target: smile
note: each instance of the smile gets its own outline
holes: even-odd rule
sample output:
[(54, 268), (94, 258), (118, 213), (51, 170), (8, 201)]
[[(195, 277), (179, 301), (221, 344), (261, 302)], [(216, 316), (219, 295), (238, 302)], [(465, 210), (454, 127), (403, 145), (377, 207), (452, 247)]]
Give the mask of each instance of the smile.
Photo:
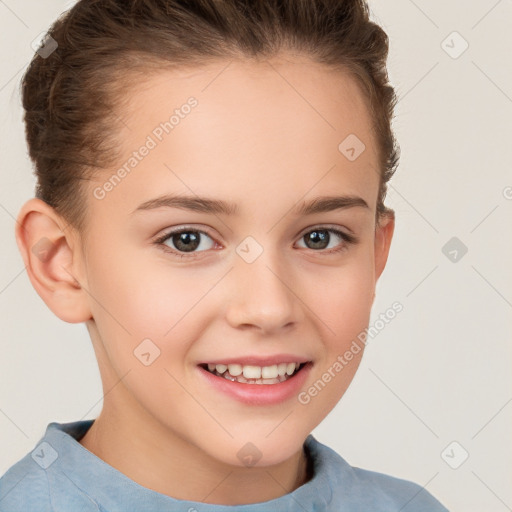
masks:
[(289, 379), (301, 370), (306, 363), (290, 362), (267, 366), (244, 365), (238, 364), (209, 364), (199, 365), (214, 375), (231, 381), (246, 384), (259, 384), (268, 385), (281, 383)]
[[(242, 365), (242, 372), (237, 376), (233, 376), (229, 370), (229, 365), (216, 363), (214, 368), (209, 369), (207, 363), (197, 365), (199, 380), (204, 383), (208, 389), (245, 404), (255, 406), (276, 405), (292, 399), (297, 399), (298, 394), (305, 385), (313, 366), (313, 361), (299, 363), (280, 363), (269, 367), (261, 367), (250, 365)], [(260, 374), (260, 378), (245, 378), (244, 371), (246, 375), (252, 376)], [(276, 371), (275, 365), (277, 368), (277, 377), (265, 378), (266, 375), (274, 375)], [(285, 364), (287, 369), (283, 375), (279, 375), (283, 370)], [(233, 373), (237, 373), (241, 368), (235, 368)], [(217, 371), (218, 364), (223, 373)], [(291, 374), (287, 374), (289, 367)]]

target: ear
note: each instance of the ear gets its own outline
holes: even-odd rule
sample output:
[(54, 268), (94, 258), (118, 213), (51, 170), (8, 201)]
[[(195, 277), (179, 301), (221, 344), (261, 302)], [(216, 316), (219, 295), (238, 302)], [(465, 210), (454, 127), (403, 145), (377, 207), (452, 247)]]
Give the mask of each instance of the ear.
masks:
[(53, 208), (40, 199), (32, 198), (23, 205), (18, 215), (15, 231), (16, 241), (21, 254), (30, 280), (36, 291), (53, 313), (61, 319), (70, 323), (78, 323), (86, 321), (92, 317), (86, 292), (79, 281), (81, 273), (82, 255), (76, 232)]
[(376, 226), (375, 235), (375, 242), (374, 246), (375, 256), (375, 280), (377, 281), (385, 268), (395, 227), (395, 220), (394, 213), (390, 213), (381, 218)]

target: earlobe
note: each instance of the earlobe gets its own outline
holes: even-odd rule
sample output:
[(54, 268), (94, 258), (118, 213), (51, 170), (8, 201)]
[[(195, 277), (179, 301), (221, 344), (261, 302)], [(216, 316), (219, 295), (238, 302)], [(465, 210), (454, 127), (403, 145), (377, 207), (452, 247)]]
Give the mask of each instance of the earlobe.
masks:
[(376, 226), (375, 237), (375, 280), (377, 281), (384, 270), (388, 257), (395, 226), (395, 221), (394, 214), (390, 214), (380, 220), (382, 221)]
[(77, 267), (81, 260), (79, 253), (79, 246), (76, 242), (72, 228), (57, 214), (53, 208), (40, 199), (34, 198), (25, 203), (18, 214), (15, 231), (16, 241), (21, 254), (30, 280), (35, 289), (46, 304), (60, 319), (70, 323), (77, 323), (84, 322), (91, 318), (91, 312), (89, 307), (87, 294), (76, 277)]

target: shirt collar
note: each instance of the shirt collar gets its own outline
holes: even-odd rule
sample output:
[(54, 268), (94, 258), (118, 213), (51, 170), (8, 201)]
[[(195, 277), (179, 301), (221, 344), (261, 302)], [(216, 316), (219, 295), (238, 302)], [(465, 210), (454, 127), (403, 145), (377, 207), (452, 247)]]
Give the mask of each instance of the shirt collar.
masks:
[[(98, 510), (107, 510), (111, 512), (124, 512), (128, 510), (136, 510), (140, 512), (196, 510), (198, 512), (233, 512), (235, 506), (217, 505), (185, 500), (179, 500), (141, 486), (85, 448), (78, 442), (90, 428), (95, 420), (84, 420), (68, 423), (49, 423), (43, 440), (49, 443), (58, 455), (55, 461), (48, 469), (61, 473), (98, 506)], [(304, 440), (313, 465), (313, 478), (289, 494), (264, 502), (245, 505), (237, 505), (236, 509), (245, 512), (258, 512), (268, 510), (283, 512), (295, 512), (302, 509), (308, 512), (326, 510), (333, 497), (331, 488), (333, 475), (339, 476), (343, 459), (335, 452), (319, 442), (311, 434)]]

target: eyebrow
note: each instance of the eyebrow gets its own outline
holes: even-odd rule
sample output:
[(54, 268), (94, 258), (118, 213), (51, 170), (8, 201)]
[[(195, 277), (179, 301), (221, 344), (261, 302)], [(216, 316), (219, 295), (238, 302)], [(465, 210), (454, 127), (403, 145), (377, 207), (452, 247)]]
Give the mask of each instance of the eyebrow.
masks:
[[(238, 205), (231, 202), (195, 196), (173, 195), (164, 195), (145, 202), (138, 206), (132, 213), (151, 210), (164, 207), (181, 209), (210, 214), (214, 214), (235, 215), (239, 213)], [(370, 210), (370, 208), (364, 199), (358, 196), (350, 195), (343, 196), (324, 196), (318, 197), (311, 201), (299, 203), (299, 206), (292, 210), (292, 214), (299, 216), (304, 216), (317, 213), (328, 212), (340, 209), (346, 209), (356, 207), (361, 207)]]

